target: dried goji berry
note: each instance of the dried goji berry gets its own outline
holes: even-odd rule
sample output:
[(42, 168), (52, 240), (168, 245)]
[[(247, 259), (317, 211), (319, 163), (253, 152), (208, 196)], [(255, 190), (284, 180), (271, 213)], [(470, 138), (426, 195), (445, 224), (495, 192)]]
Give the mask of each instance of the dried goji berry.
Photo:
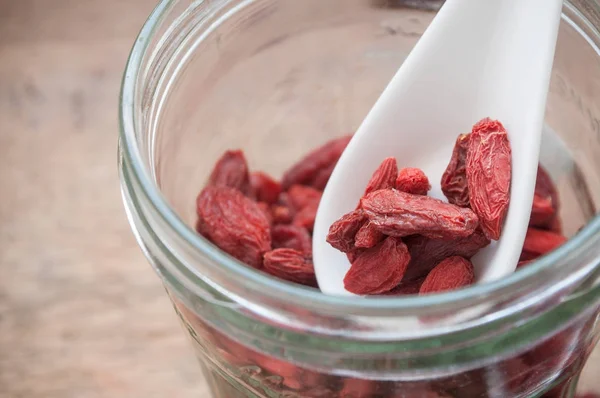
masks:
[[(394, 296), (397, 295), (409, 295), (418, 294), (421, 286), (424, 281), (424, 278), (414, 280), (405, 282), (403, 281), (396, 287), (388, 292), (382, 294), (384, 295)], [(408, 266), (410, 268), (410, 262)]]
[(400, 191), (417, 195), (427, 195), (427, 193), (431, 188), (429, 180), (422, 170), (417, 168), (403, 168), (398, 172), (398, 176), (395, 183), (395, 188)]
[(331, 246), (345, 253), (349, 253), (355, 250), (355, 238), (358, 231), (366, 221), (366, 217), (364, 213), (360, 208), (344, 215), (330, 226), (326, 240)]
[(241, 261), (255, 268), (261, 268), (263, 254), (271, 249), (270, 227), (267, 219), (257, 204), (235, 189), (223, 186), (208, 186), (199, 194), (196, 204), (198, 219), (198, 231), (217, 246), (227, 253)]
[(544, 255), (555, 249), (565, 243), (567, 239), (563, 236), (553, 232), (532, 228), (528, 228), (523, 248), (523, 252), (529, 253), (533, 255)]
[(329, 168), (332, 164), (336, 164), (338, 160), (351, 138), (351, 136), (345, 136), (330, 141), (318, 148), (314, 150), (303, 158), (297, 163), (284, 173), (282, 180), (282, 186), (285, 191), (294, 184), (307, 185), (312, 186), (320, 172), (325, 169)]
[(323, 191), (325, 188), (330, 178), (333, 171), (337, 164), (337, 161), (324, 168), (319, 171), (316, 175), (311, 185), (316, 189)]
[(351, 251), (347, 253), (346, 254), (348, 259), (350, 263), (353, 263), (359, 255), (361, 255), (367, 249), (356, 248)]
[(301, 210), (295, 215), (293, 220), (293, 224), (307, 229), (308, 231), (312, 233), (314, 226), (319, 203), (314, 202), (310, 203)]
[(267, 174), (262, 172), (253, 172), (250, 176), (250, 183), (254, 198), (258, 201), (267, 203), (268, 204), (273, 204), (277, 201), (281, 191), (281, 184)]
[(368, 183), (364, 193), (365, 195), (371, 192), (382, 189), (389, 189), (394, 188), (395, 184), (398, 174), (398, 168), (397, 164), (396, 159), (392, 157), (388, 157), (383, 161), (373, 174), (369, 182)]
[(284, 248), (280, 248), (267, 252), (264, 256), (264, 271), (272, 275), (288, 281), (314, 287), (317, 287), (317, 283), (313, 264), (311, 256), (297, 250)]
[(267, 203), (263, 202), (257, 202), (257, 205), (265, 216), (271, 226), (272, 222), (273, 224), (273, 215), (272, 215), (270, 206)]
[[(555, 229), (553, 227), (560, 224), (558, 217), (558, 213), (560, 204), (557, 190), (551, 178), (546, 170), (539, 164), (537, 172), (537, 176), (535, 188), (535, 194), (531, 218), (530, 221), (530, 226), (545, 229), (549, 229), (559, 233), (561, 233), (561, 228)], [(536, 214), (536, 205), (539, 207), (542, 205), (542, 210), (541, 214)], [(549, 215), (548, 202), (552, 208), (552, 214)], [(537, 204), (535, 197), (538, 198)], [(540, 212), (539, 208), (537, 212)]]
[(530, 217), (529, 225), (533, 227), (538, 227), (545, 228), (549, 226), (552, 222), (555, 216), (555, 211), (551, 201), (548, 198), (535, 194), (533, 200), (532, 209)]
[(240, 191), (246, 195), (250, 193), (250, 187), (249, 174), (247, 162), (243, 153), (241, 150), (229, 150), (224, 153), (215, 165), (209, 177), (208, 185), (220, 186), (224, 186), (236, 189)]
[(371, 222), (386, 235), (401, 237), (418, 234), (432, 238), (452, 239), (471, 235), (474, 231), (478, 224), (478, 217), (472, 210), (456, 206), (431, 197), (410, 194), (394, 190), (381, 190), (370, 193), (361, 199), (361, 206)]
[(273, 249), (284, 248), (294, 249), (310, 255), (312, 254), (312, 243), (310, 235), (306, 229), (295, 225), (276, 225), (272, 227), (272, 245)]
[(484, 119), (473, 127), (469, 141), (469, 147), (467, 152), (466, 169), (470, 205), (479, 218), (482, 229), (488, 238), (495, 240), (499, 239), (503, 223), (508, 209), (510, 197), (511, 165), (511, 148), (506, 131), (500, 122), (488, 119)]
[(383, 242), (372, 248), (368, 249), (358, 256), (351, 266), (344, 279), (344, 284), (347, 291), (357, 294), (380, 294), (391, 290), (397, 286), (401, 281), (410, 260), (410, 256), (406, 245), (399, 239), (392, 237), (388, 237)]
[(276, 205), (271, 206), (272, 222), (274, 224), (288, 224), (292, 222), (294, 214), (292, 210), (288, 206), (282, 205)]
[(367, 222), (363, 224), (356, 234), (354, 243), (355, 247), (360, 248), (369, 248), (373, 247), (383, 240), (385, 236), (382, 232), (377, 229), (374, 225), (367, 221)]
[(345, 378), (342, 389), (339, 396), (341, 398), (371, 398), (377, 396), (382, 396), (386, 389), (386, 387), (383, 383), (372, 380), (368, 380), (353, 378)]
[(478, 228), (473, 234), (467, 237), (450, 240), (438, 239), (430, 239), (423, 236), (415, 236), (409, 237), (404, 240), (408, 247), (410, 252), (411, 258), (404, 280), (411, 280), (423, 277), (436, 265), (446, 258), (454, 256), (459, 256), (469, 259), (477, 253), (481, 249), (489, 245), (490, 241)]
[(322, 192), (313, 188), (308, 186), (304, 186), (295, 184), (291, 186), (288, 190), (285, 195), (282, 195), (284, 202), (290, 206), (293, 210), (298, 212), (306, 207), (315, 203), (319, 203), (321, 199)]
[(472, 284), (474, 280), (474, 271), (472, 263), (463, 257), (455, 256), (446, 259), (433, 268), (433, 270), (428, 274), (420, 288), (419, 294), (425, 294), (449, 291), (461, 288)]
[(450, 162), (443, 175), (441, 181), (441, 188), (444, 194), (447, 198), (449, 202), (462, 207), (469, 207), (469, 195), (466, 172), (466, 161), (469, 144), (469, 134), (461, 134), (457, 139), (455, 144)]

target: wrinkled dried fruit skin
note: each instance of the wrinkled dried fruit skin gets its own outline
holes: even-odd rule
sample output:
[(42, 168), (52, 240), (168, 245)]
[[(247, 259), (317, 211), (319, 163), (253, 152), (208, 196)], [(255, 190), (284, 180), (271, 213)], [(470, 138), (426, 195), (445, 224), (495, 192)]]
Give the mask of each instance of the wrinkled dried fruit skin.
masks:
[(345, 136), (333, 140), (316, 149), (303, 158), (284, 173), (282, 180), (282, 186), (285, 191), (294, 184), (313, 186), (317, 177), (321, 171), (335, 165), (351, 138), (351, 136)]
[(266, 203), (270, 205), (276, 203), (281, 192), (281, 184), (267, 174), (262, 172), (253, 172), (250, 176), (250, 184), (253, 196), (257, 201)]
[(463, 207), (469, 207), (469, 194), (466, 171), (466, 161), (469, 144), (469, 134), (463, 134), (458, 137), (449, 163), (441, 179), (441, 188), (444, 194), (450, 203)]
[(217, 186), (224, 186), (236, 189), (246, 195), (250, 194), (250, 182), (247, 162), (243, 153), (241, 150), (229, 150), (224, 153), (214, 166), (208, 181), (208, 185)]
[[(409, 281), (403, 281), (396, 287), (388, 292), (382, 294), (384, 295), (392, 296), (409, 295), (414, 295), (418, 294), (421, 286), (425, 279), (426, 278), (422, 278)], [(408, 267), (410, 268), (410, 262)]]
[(267, 203), (263, 202), (257, 202), (257, 205), (265, 216), (269, 223), (269, 225), (273, 225), (273, 215), (272, 215), (270, 206)]
[(400, 191), (417, 195), (427, 195), (427, 192), (431, 189), (431, 185), (427, 177), (421, 169), (415, 168), (403, 168), (398, 172), (398, 176), (395, 183), (395, 188)]
[[(535, 207), (536, 203), (534, 198), (534, 205), (530, 222), (530, 226), (545, 229), (553, 230), (556, 232), (561, 233), (561, 228), (555, 229), (554, 227), (560, 224), (558, 217), (558, 213), (560, 205), (557, 189), (551, 178), (545, 169), (541, 165), (538, 166), (536, 183), (535, 188), (535, 196), (538, 197), (538, 207), (540, 199), (545, 200), (544, 206), (544, 210), (542, 214), (546, 214), (546, 217), (542, 215), (537, 214), (534, 216)], [(548, 215), (549, 211), (547, 208), (548, 201), (553, 209), (552, 215)]]
[(365, 251), (368, 249), (355, 248), (355, 249), (347, 253), (346, 254), (349, 262), (352, 263)]
[(370, 248), (375, 246), (385, 238), (385, 235), (380, 231), (374, 225), (367, 221), (361, 227), (356, 234), (354, 244), (355, 248)]
[(373, 174), (369, 182), (368, 183), (364, 193), (365, 195), (369, 193), (377, 190), (394, 188), (395, 184), (398, 174), (398, 168), (397, 164), (396, 159), (392, 157), (388, 157), (383, 161)]
[(343, 216), (333, 224), (330, 226), (326, 240), (331, 246), (345, 253), (351, 253), (355, 248), (354, 244), (356, 235), (362, 226), (366, 221), (366, 216), (362, 210), (358, 209), (351, 212)]
[(274, 249), (283, 248), (294, 249), (309, 255), (312, 255), (312, 240), (310, 235), (306, 229), (295, 225), (275, 225), (272, 229), (271, 235), (272, 237), (272, 246)]
[(467, 154), (466, 169), (470, 206), (478, 216), (482, 228), (487, 237), (493, 240), (499, 240), (503, 223), (508, 209), (510, 197), (511, 167), (511, 149), (507, 134), (501, 123), (489, 119), (485, 119), (474, 126), (469, 141), (469, 148)]
[(454, 256), (446, 259), (433, 268), (433, 270), (428, 274), (419, 291), (419, 295), (449, 291), (454, 290), (471, 285), (474, 280), (474, 269), (472, 263), (468, 260), (462, 257)]
[(318, 287), (311, 256), (297, 250), (284, 248), (280, 248), (267, 252), (264, 256), (264, 271), (272, 275), (288, 281), (314, 287)]
[(408, 247), (411, 257), (411, 261), (405, 276), (405, 280), (413, 280), (425, 276), (436, 265), (446, 258), (454, 256), (459, 256), (469, 259), (477, 253), (481, 249), (489, 245), (491, 241), (478, 229), (471, 235), (467, 237), (451, 240), (431, 239), (421, 236), (417, 236), (409, 237), (404, 240)]
[(322, 192), (313, 188), (308, 186), (296, 185), (292, 185), (286, 193), (285, 197), (285, 201), (289, 204), (290, 207), (296, 211), (299, 211), (312, 204), (317, 203), (317, 204), (321, 201)]
[(375, 225), (382, 232), (387, 235), (401, 237), (418, 234), (432, 238), (452, 239), (471, 235), (474, 231), (478, 224), (478, 219), (475, 213), (467, 208), (463, 208), (426, 196), (409, 194), (395, 190), (381, 190), (370, 193), (361, 199), (361, 206), (371, 223)]
[(196, 204), (198, 219), (198, 232), (204, 236), (224, 251), (242, 262), (258, 269), (262, 268), (262, 260), (263, 254), (271, 249), (271, 242), (269, 222), (257, 204), (245, 196), (238, 190), (222, 186), (208, 186), (199, 194)]
[(318, 203), (310, 203), (295, 215), (293, 221), (293, 225), (299, 226), (307, 229), (311, 233), (312, 233), (314, 226), (315, 221), (318, 208)]
[(380, 244), (360, 254), (352, 264), (344, 279), (344, 285), (347, 291), (360, 295), (369, 294), (380, 294), (391, 290), (397, 286), (401, 281), (410, 260), (410, 255), (406, 246), (400, 239), (389, 237)]
[(528, 228), (523, 248), (523, 252), (529, 253), (535, 255), (544, 255), (555, 249), (565, 243), (567, 239), (562, 235), (549, 231), (542, 230), (534, 228)]

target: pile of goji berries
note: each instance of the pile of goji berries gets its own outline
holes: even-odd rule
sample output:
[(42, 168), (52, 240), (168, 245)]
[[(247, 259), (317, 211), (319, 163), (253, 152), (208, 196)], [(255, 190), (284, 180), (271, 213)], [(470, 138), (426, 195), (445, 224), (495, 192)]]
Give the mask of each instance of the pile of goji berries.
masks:
[[(387, 157), (374, 173), (356, 209), (345, 215), (331, 226), (327, 239), (333, 247), (347, 254), (352, 265), (344, 280), (346, 290), (361, 295), (418, 293), (423, 294), (453, 290), (469, 285), (474, 282), (474, 270), (470, 258), (493, 240), (499, 239), (509, 203), (511, 172), (511, 149), (507, 133), (502, 123), (485, 118), (475, 125), (470, 134), (462, 134), (457, 138), (450, 162), (442, 177), (441, 187), (449, 202), (445, 202), (426, 196), (431, 186), (423, 171), (412, 168), (398, 169), (396, 159)], [(540, 221), (552, 216), (551, 199), (535, 202), (537, 215), (540, 203), (545, 206), (539, 217)]]
[(262, 172), (250, 172), (244, 155), (240, 150), (228, 151), (219, 159), (210, 176), (207, 185), (198, 196), (196, 205), (198, 218), (196, 226), (197, 231), (225, 252), (243, 262), (276, 277), (302, 285), (317, 287), (312, 258), (312, 232), (316, 214), (323, 190), (341, 154), (350, 140), (349, 135), (331, 141), (307, 155), (285, 173), (281, 182)]
[[(473, 127), (472, 133), (458, 136), (450, 162), (442, 178), (441, 184), (448, 203), (426, 196), (431, 186), (424, 172), (415, 168), (398, 169), (395, 158), (387, 158), (374, 173), (356, 210), (344, 216), (331, 226), (328, 243), (347, 254), (352, 266), (345, 278), (345, 287), (350, 292), (366, 295), (380, 294), (395, 295), (439, 292), (462, 287), (473, 283), (473, 267), (469, 259), (492, 240), (499, 238), (509, 202), (511, 167), (511, 153), (507, 134), (501, 123), (486, 118)], [(207, 185), (197, 197), (197, 231), (225, 252), (250, 266), (287, 281), (317, 288), (312, 258), (312, 230), (322, 192), (341, 154), (350, 140), (348, 135), (331, 141), (311, 152), (285, 172), (280, 182), (263, 172), (250, 172), (245, 156), (241, 150), (227, 151), (217, 162), (208, 180)], [(539, 166), (530, 224), (519, 265), (524, 265), (564, 243), (558, 216), (559, 204), (557, 192), (547, 173)]]
[[(328, 240), (335, 247), (348, 254), (352, 266), (346, 278), (346, 288), (359, 294), (405, 295), (455, 289), (473, 282), (473, 270), (469, 258), (492, 241), (499, 238), (508, 203), (510, 176), (510, 150), (504, 129), (500, 123), (486, 119), (475, 126), (472, 133), (458, 137), (450, 162), (441, 182), (448, 203), (426, 196), (431, 186), (423, 171), (412, 168), (398, 169), (395, 158), (386, 158), (371, 179), (357, 208), (332, 225)], [(225, 252), (252, 267), (289, 282), (317, 287), (312, 260), (312, 230), (321, 195), (340, 156), (351, 137), (346, 136), (331, 141), (311, 152), (285, 172), (281, 182), (262, 172), (250, 172), (245, 156), (240, 150), (227, 151), (216, 164), (205, 187), (197, 198), (197, 231)], [(268, 380), (270, 375), (279, 377), (281, 385), (271, 385), (274, 390), (295, 391), (302, 397), (466, 397), (485, 396), (485, 369), (465, 373), (433, 383), (412, 386), (405, 383), (383, 382), (355, 379), (331, 381), (326, 376), (253, 351), (214, 331), (209, 338), (220, 338), (213, 343), (227, 353), (236, 353), (229, 361), (240, 366), (255, 365), (261, 368)], [(578, 354), (569, 349), (581, 329), (577, 325), (558, 334), (524, 354), (492, 368), (510, 382), (510, 389), (527, 391), (529, 385), (540, 385), (543, 377), (576, 362)], [(530, 221), (519, 267), (565, 243), (558, 217), (559, 199), (555, 186), (543, 168), (539, 167)], [(209, 327), (198, 325), (198, 332)], [(195, 315), (185, 316), (192, 321)]]

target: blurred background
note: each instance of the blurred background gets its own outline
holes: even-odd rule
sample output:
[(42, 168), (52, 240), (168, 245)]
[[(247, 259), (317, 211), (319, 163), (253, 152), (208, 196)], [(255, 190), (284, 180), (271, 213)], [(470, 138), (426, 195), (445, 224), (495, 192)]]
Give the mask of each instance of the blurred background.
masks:
[[(137, 246), (125, 218), (118, 185), (116, 161), (118, 97), (122, 72), (131, 46), (140, 27), (155, 5), (156, 0), (0, 0), (0, 397), (88, 398), (105, 397), (207, 397), (207, 392), (194, 357), (159, 281)], [(597, 349), (580, 383), (582, 391), (600, 390), (600, 354)]]

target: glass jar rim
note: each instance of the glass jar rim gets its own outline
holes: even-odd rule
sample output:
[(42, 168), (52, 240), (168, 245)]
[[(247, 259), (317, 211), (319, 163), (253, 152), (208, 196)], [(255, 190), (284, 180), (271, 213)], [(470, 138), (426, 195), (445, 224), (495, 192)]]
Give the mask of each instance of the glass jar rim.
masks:
[[(139, 189), (135, 193), (142, 196), (165, 225), (189, 247), (196, 250), (209, 258), (221, 268), (221, 272), (228, 274), (228, 278), (244, 281), (246, 288), (285, 302), (348, 312), (389, 315), (392, 310), (396, 315), (403, 312), (412, 313), (432, 307), (464, 308), (482, 301), (501, 297), (510, 292), (543, 289), (549, 282), (571, 280), (576, 272), (581, 280), (599, 265), (595, 264), (579, 264), (576, 270), (571, 262), (570, 268), (564, 265), (578, 256), (582, 247), (600, 247), (600, 216), (596, 216), (577, 234), (561, 247), (508, 277), (496, 281), (479, 284), (456, 291), (428, 296), (404, 297), (379, 297), (373, 298), (328, 296), (317, 290), (306, 288), (279, 280), (254, 270), (230, 257), (213, 246), (189, 227), (176, 213), (167, 202), (145, 164), (137, 139), (135, 101), (138, 79), (146, 52), (159, 26), (177, 0), (161, 0), (142, 28), (128, 59), (122, 83), (119, 109), (121, 157)], [(203, 279), (199, 271), (181, 262), (187, 274)], [(541, 272), (552, 273), (550, 279), (538, 277)], [(577, 11), (572, 4), (566, 1), (565, 6)]]

